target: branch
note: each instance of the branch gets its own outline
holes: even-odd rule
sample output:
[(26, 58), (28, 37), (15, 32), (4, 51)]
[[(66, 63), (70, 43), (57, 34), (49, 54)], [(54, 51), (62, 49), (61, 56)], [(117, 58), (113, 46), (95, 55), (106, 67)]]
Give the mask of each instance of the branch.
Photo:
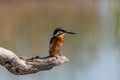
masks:
[(6, 68), (12, 73), (16, 75), (22, 75), (35, 73), (40, 71), (49, 70), (56, 66), (58, 66), (69, 61), (66, 57), (61, 55), (57, 56), (57, 58), (55, 57), (49, 57), (49, 56), (41, 58), (38, 56), (26, 59), (21, 58), (23, 57), (20, 58), (11, 51), (0, 47), (0, 64)]

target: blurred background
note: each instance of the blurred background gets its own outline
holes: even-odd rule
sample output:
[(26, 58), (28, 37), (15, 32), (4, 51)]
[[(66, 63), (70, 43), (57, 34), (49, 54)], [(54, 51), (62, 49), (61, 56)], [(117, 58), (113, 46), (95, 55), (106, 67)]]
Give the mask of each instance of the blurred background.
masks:
[(0, 66), (0, 80), (120, 80), (120, 24), (120, 0), (0, 0), (0, 46), (10, 50), (14, 52), (19, 56), (31, 57), (37, 55), (42, 56), (46, 56), (48, 55), (49, 41), (52, 35), (53, 31), (57, 26), (61, 26), (65, 28), (70, 31), (76, 32), (78, 34), (74, 35), (66, 35), (65, 38), (65, 43), (62, 50), (62, 54), (63, 54), (70, 59), (70, 62), (54, 68), (52, 70), (48, 71), (44, 71), (33, 74), (18, 76), (14, 75), (7, 71), (4, 67)]

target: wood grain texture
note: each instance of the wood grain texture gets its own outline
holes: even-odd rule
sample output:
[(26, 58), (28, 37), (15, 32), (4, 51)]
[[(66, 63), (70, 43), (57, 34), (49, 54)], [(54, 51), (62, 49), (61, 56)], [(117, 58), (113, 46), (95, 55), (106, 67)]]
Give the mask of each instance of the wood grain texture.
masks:
[(9, 50), (5, 49), (1, 47), (0, 48), (0, 64), (10, 71), (12, 73), (16, 75), (24, 75), (29, 74), (36, 73), (40, 71), (49, 70), (56, 66), (58, 66), (69, 61), (69, 59), (68, 59), (64, 56), (63, 55), (59, 55), (55, 57), (51, 57), (47, 56), (48, 57), (42, 57), (42, 58), (38, 56), (30, 58), (26, 58), (26, 59), (22, 57), (18, 57), (16, 54)]

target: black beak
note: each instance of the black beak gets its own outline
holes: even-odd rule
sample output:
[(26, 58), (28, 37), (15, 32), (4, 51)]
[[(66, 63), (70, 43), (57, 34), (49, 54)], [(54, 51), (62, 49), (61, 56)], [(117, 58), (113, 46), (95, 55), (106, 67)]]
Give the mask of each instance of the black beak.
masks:
[(71, 34), (75, 34), (77, 33), (66, 31), (66, 33)]

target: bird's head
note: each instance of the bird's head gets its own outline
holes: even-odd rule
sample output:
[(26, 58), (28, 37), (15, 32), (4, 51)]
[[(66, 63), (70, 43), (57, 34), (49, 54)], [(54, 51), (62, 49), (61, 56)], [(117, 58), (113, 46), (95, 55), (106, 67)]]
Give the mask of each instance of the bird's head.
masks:
[(76, 34), (76, 33), (68, 31), (64, 29), (59, 27), (60, 28), (56, 28), (54, 31), (53, 36), (56, 36), (68, 34)]

